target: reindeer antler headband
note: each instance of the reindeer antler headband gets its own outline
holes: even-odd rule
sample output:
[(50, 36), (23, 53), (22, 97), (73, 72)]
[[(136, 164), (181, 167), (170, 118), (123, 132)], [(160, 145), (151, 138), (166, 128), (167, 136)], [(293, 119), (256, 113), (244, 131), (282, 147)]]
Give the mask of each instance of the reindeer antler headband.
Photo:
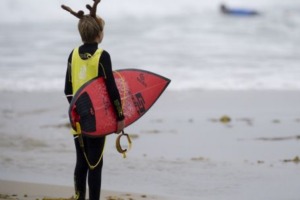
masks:
[[(96, 19), (97, 20), (96, 12), (97, 10), (97, 6), (100, 2), (102, 0), (93, 0), (94, 2), (93, 6), (91, 6), (87, 4), (86, 7), (90, 12), (90, 16)], [(76, 17), (80, 19), (82, 19), (84, 15), (84, 12), (81, 10), (80, 10), (77, 12), (73, 11), (70, 7), (63, 5), (60, 6), (65, 10), (69, 12)]]

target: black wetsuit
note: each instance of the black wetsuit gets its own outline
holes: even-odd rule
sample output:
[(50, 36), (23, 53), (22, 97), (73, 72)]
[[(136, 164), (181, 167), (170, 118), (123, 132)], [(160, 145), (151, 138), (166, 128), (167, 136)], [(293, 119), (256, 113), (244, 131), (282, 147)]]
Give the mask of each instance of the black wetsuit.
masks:
[[(96, 165), (97, 161), (99, 164), (93, 169), (91, 169), (85, 158), (84, 154), (80, 146), (78, 137), (76, 135), (74, 138), (76, 150), (76, 163), (74, 175), (74, 179), (75, 187), (76, 197), (81, 200), (85, 199), (86, 187), (86, 181), (88, 175), (89, 195), (89, 200), (100, 200), (101, 182), (101, 178), (103, 162), (103, 155), (101, 159), (103, 151), (105, 141), (105, 137), (96, 137), (91, 138), (83, 135), (84, 150), (91, 165)], [(111, 61), (109, 53), (103, 50), (99, 62), (98, 77), (105, 77), (105, 81), (110, 99), (113, 105), (117, 115), (117, 120), (120, 121), (124, 119), (120, 97), (113, 75)], [(87, 59), (97, 51), (98, 47), (98, 43), (93, 43), (91, 44), (84, 44), (79, 47), (79, 54), (82, 59)], [(73, 93), (71, 72), (72, 60), (72, 51), (68, 59), (68, 65), (65, 82), (65, 91), (64, 91), (66, 95), (72, 95)], [(73, 96), (67, 96), (68, 101), (71, 102)], [(102, 71), (104, 67), (105, 72)], [(101, 64), (103, 67), (102, 69)]]

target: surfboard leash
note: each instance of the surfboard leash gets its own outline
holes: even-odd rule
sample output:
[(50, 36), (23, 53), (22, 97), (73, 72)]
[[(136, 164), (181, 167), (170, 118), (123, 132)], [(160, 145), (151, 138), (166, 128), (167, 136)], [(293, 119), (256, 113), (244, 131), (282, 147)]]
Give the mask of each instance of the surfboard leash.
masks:
[[(131, 139), (129, 135), (130, 134), (125, 133), (123, 129), (121, 133), (122, 134), (119, 134), (116, 140), (116, 147), (117, 151), (123, 155), (123, 158), (126, 158), (126, 155), (127, 151), (131, 149), (132, 143)], [(123, 149), (121, 145), (121, 137), (124, 136), (127, 138), (128, 144), (128, 149)]]
[[(82, 137), (81, 127), (79, 122), (76, 122), (76, 131), (78, 135), (78, 138), (80, 146), (84, 155), (86, 161), (88, 165), (90, 170), (92, 170), (96, 168), (100, 163), (103, 156), (104, 148), (103, 149), (103, 150), (99, 158), (99, 159), (95, 165), (92, 165), (89, 161), (86, 153), (84, 148), (83, 135)], [(104, 144), (105, 146), (105, 143)]]
[[(127, 151), (131, 149), (132, 143), (131, 139), (129, 135), (130, 134), (125, 133), (123, 129), (121, 133), (122, 134), (119, 134), (116, 140), (116, 147), (117, 151), (123, 155), (123, 158), (126, 158), (126, 153)], [(121, 81), (122, 88), (121, 92), (122, 90), (123, 97), (121, 97), (121, 105), (125, 105), (126, 103), (126, 88), (125, 81), (121, 74), (117, 71), (114, 71), (119, 77)], [(127, 149), (123, 149), (121, 145), (121, 138), (122, 136), (126, 136), (128, 143), (128, 150)]]
[(121, 104), (124, 105), (125, 105), (126, 101), (125, 103), (126, 99), (126, 88), (125, 81), (121, 74), (117, 71), (114, 71), (114, 73), (116, 73), (119, 77), (121, 81), (123, 94), (123, 97), (121, 97)]
[[(126, 153), (131, 149), (132, 145), (132, 141), (129, 134), (125, 133), (123, 129), (121, 133), (122, 134), (119, 134), (116, 140), (116, 147), (117, 151), (123, 155), (123, 158), (126, 158)], [(79, 143), (83, 153), (86, 161), (88, 165), (91, 170), (95, 169), (99, 164), (100, 163), (103, 156), (103, 150), (99, 159), (95, 165), (92, 165), (89, 161), (84, 148), (83, 135), (82, 137), (81, 127), (79, 122), (76, 122), (76, 132)], [(121, 145), (121, 140), (122, 136), (125, 136), (127, 140), (128, 144), (128, 149), (123, 149)]]

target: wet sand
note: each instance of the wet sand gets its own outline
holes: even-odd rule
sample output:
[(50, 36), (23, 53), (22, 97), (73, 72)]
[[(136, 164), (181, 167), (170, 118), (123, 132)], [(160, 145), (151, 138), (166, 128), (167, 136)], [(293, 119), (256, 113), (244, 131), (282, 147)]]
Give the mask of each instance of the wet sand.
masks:
[[(103, 199), (107, 199), (112, 196), (117, 199), (177, 199), (184, 200), (205, 199), (209, 200), (220, 199), (297, 199), (300, 195), (299, 189), (300, 179), (299, 171), (300, 167), (299, 157), (300, 127), (300, 93), (296, 91), (192, 91), (166, 91), (146, 115), (131, 126), (124, 130), (132, 135), (133, 145), (125, 160), (117, 153), (114, 144), (117, 135), (108, 136), (104, 157), (103, 178)], [(1, 198), (25, 199), (29, 198), (40, 199), (47, 197), (57, 198), (59, 197), (68, 198), (73, 195), (72, 187), (73, 171), (75, 159), (74, 146), (68, 126), (67, 103), (62, 92), (2, 92), (1, 96), (0, 115), (0, 178)], [(63, 185), (69, 193), (59, 193), (59, 185)], [(32, 193), (20, 189), (25, 188), (23, 181), (30, 186)], [(46, 187), (40, 184), (48, 184), (52, 187)], [(50, 190), (38, 189), (40, 186)]]
[[(6, 181), (0, 180), (0, 199), (3, 200), (74, 200), (73, 192), (73, 188), (71, 187), (58, 185), (42, 184), (23, 182), (10, 181)], [(110, 200), (166, 200), (166, 198), (160, 197), (153, 195), (142, 194), (132, 193), (126, 193), (118, 192), (114, 191), (104, 190), (101, 195), (101, 199)]]

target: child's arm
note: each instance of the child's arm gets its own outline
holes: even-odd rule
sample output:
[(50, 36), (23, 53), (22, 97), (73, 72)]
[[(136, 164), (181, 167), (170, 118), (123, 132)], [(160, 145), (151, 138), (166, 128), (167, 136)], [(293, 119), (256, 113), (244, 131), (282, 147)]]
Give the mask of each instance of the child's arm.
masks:
[(122, 105), (119, 92), (117, 87), (115, 81), (113, 74), (111, 61), (109, 53), (105, 51), (103, 51), (100, 60), (101, 70), (99, 67), (99, 70), (103, 71), (104, 69), (103, 76), (104, 76), (107, 89), (110, 99), (113, 105), (117, 116), (117, 120), (120, 121), (124, 120)]
[(73, 97), (72, 95), (73, 95), (72, 83), (71, 70), (71, 62), (72, 52), (69, 56), (68, 60), (68, 64), (67, 69), (65, 80), (65, 87), (64, 92), (66, 96), (69, 103), (70, 103)]

